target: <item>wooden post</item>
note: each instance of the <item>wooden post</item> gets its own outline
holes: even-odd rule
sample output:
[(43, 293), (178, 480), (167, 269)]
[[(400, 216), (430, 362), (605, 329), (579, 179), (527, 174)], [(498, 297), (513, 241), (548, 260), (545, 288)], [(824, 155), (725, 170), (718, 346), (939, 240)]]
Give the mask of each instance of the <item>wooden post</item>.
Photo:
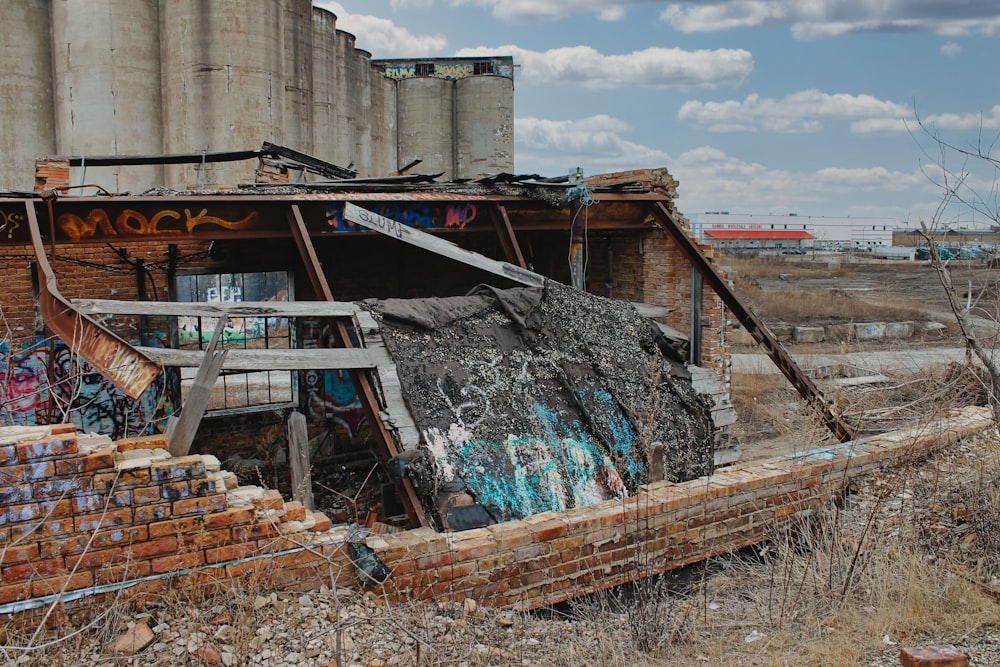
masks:
[(311, 473), (306, 418), (301, 412), (293, 411), (289, 417), (288, 424), (289, 459), (292, 476), (292, 493), (293, 499), (300, 502), (309, 510), (315, 509), (315, 505), (312, 488)]

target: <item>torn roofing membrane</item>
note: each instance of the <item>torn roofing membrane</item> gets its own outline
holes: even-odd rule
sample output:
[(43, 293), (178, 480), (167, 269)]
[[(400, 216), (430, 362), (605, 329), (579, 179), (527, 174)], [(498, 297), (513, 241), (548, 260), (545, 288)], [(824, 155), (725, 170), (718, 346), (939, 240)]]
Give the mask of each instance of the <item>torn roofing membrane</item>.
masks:
[(694, 392), (687, 369), (664, 352), (670, 352), (652, 322), (639, 315), (631, 304), (595, 296), (548, 280), (542, 288), (495, 289), (481, 286), (465, 297), (376, 301), (367, 303), (381, 324), (383, 337), (395, 363), (407, 404), (422, 435), (421, 452), (407, 461), (406, 470), (427, 509), (435, 511), (447, 527), (480, 525), (586, 505), (631, 494), (649, 479), (651, 445), (662, 442), (665, 477), (671, 481), (688, 480), (711, 472), (713, 457), (713, 430), (708, 402)]

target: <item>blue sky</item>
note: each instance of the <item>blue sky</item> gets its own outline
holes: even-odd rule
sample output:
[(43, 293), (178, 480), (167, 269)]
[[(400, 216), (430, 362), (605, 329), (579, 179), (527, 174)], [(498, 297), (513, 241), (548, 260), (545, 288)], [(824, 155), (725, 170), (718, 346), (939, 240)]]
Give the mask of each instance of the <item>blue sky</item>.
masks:
[[(915, 113), (942, 137), (962, 147), (993, 141), (1000, 132), (1000, 63), (1000, 2), (980, 0), (705, 0), (683, 3), (618, 0), (376, 0), (314, 3), (337, 14), (339, 28), (357, 35), (357, 45), (379, 58), (511, 54), (515, 60), (515, 171), (555, 177), (580, 166), (586, 174), (664, 166), (680, 181), (679, 209), (690, 217), (706, 211), (842, 216), (879, 216), (911, 224), (934, 217), (943, 190), (931, 180), (937, 177), (938, 149), (915, 124)], [(987, 193), (996, 174), (972, 172), (968, 181)], [(936, 217), (969, 222), (973, 214), (960, 210)]]

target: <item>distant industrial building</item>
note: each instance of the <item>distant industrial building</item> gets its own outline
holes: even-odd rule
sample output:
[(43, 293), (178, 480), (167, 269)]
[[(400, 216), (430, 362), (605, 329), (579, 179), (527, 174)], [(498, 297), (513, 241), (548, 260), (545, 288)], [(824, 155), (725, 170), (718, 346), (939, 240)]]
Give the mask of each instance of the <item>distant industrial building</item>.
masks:
[(893, 230), (897, 222), (888, 218), (870, 218), (811, 216), (792, 214), (783, 215), (718, 212), (710, 212), (693, 216), (692, 225), (696, 237), (719, 250), (753, 249), (766, 250), (822, 249), (846, 249), (865, 250), (893, 244)]
[[(0, 191), (34, 189), (34, 159), (43, 156), (102, 156), (212, 153), (248, 150), (270, 141), (352, 170), (360, 177), (391, 175), (407, 168), (420, 173), (443, 173), (445, 180), (513, 170), (513, 60), (509, 57), (373, 60), (368, 52), (355, 47), (355, 36), (336, 28), (336, 15), (312, 6), (311, 0), (236, 0), (224, 3), (205, 0), (25, 0), (5, 3), (0, 30), (0, 145), (6, 154), (0, 166)], [(118, 166), (74, 165), (73, 184), (96, 184), (111, 192), (140, 191), (155, 185), (179, 190), (226, 187), (253, 180), (252, 162), (210, 162)]]

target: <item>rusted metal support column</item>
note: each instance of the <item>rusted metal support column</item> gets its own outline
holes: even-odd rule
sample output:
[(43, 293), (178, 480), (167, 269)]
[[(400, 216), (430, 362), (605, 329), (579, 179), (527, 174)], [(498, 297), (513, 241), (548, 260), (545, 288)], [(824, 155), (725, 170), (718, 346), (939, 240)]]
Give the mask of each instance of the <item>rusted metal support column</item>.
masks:
[(581, 198), (577, 196), (570, 200), (571, 231), (569, 261), (570, 267), (571, 284), (574, 288), (584, 291), (586, 287), (585, 272), (585, 229), (583, 217), (584, 213), (584, 208)]
[(669, 234), (702, 277), (719, 296), (741, 323), (760, 345), (805, 401), (816, 408), (828, 429), (842, 442), (855, 439), (853, 428), (834, 412), (820, 390), (801, 369), (766, 326), (735, 293), (674, 219), (662, 202), (655, 202), (650, 208), (658, 225)]
[(90, 318), (77, 311), (60, 293), (54, 273), (48, 261), (42, 242), (33, 201), (25, 202), (28, 225), (39, 273), (39, 301), (43, 319), (48, 327), (76, 354), (93, 366), (118, 389), (131, 398), (137, 399), (160, 373), (160, 367), (125, 341)]
[[(378, 400), (372, 380), (367, 372), (354, 369), (349, 371), (367, 418), (373, 428), (379, 453), (386, 462), (400, 454), (396, 442), (381, 418)], [(334, 301), (333, 295), (317, 256), (298, 206), (293, 204), (288, 216), (292, 233), (298, 247), (314, 290), (318, 297), (327, 301)], [(404, 477), (396, 486), (410, 520), (423, 528), (431, 525), (425, 514), (410, 480)], [(343, 318), (336, 318), (332, 333), (337, 347), (354, 347)]]

